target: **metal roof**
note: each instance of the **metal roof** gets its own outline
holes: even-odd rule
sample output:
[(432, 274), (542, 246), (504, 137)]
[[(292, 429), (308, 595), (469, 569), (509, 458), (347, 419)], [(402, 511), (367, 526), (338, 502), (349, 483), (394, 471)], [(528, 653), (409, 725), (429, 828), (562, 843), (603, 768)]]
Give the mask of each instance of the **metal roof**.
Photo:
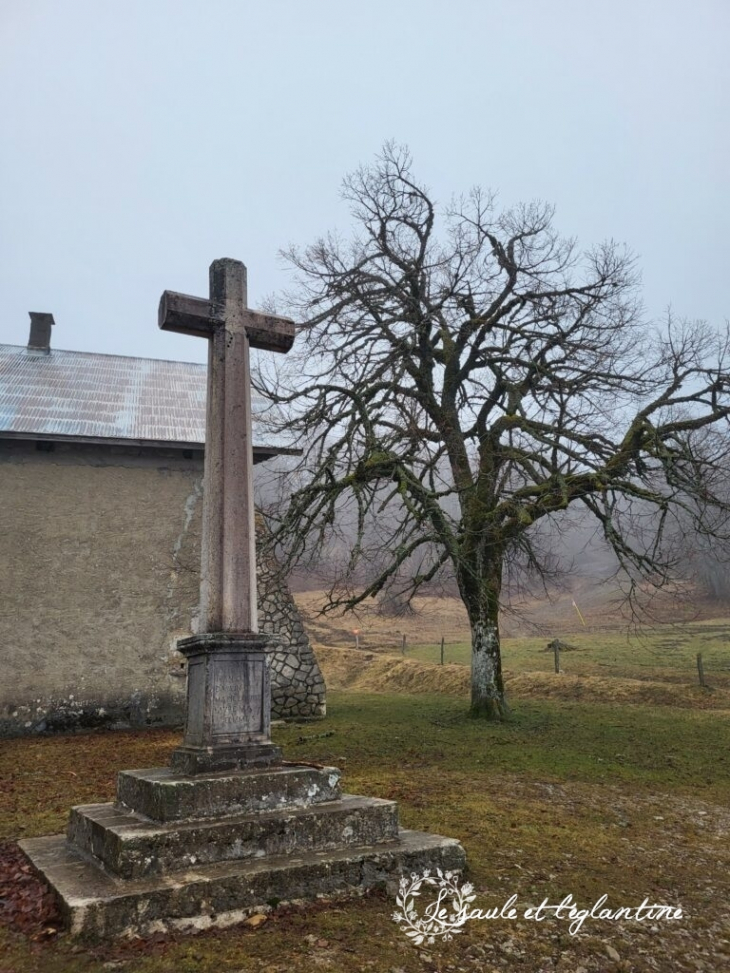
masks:
[[(0, 344), (0, 436), (66, 438), (81, 440), (131, 440), (139, 443), (202, 446), (205, 439), (206, 365), (193, 363), (60, 350), (36, 351), (23, 346)], [(254, 448), (279, 453), (288, 450), (281, 437), (267, 432), (255, 418), (266, 409), (267, 402), (255, 394), (252, 399)]]

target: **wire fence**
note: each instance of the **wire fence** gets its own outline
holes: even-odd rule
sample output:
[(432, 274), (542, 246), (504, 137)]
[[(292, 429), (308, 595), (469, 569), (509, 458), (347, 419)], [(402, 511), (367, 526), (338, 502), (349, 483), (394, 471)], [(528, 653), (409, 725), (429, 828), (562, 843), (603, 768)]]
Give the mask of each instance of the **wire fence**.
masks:
[[(623, 640), (619, 634), (591, 632), (574, 643), (556, 639), (546, 640), (538, 637), (510, 638), (503, 641), (503, 666), (513, 672), (535, 671), (557, 675), (600, 676), (672, 683), (692, 684), (703, 689), (730, 688), (730, 625), (719, 634), (714, 627), (702, 632), (694, 631), (682, 641), (681, 633), (674, 642), (667, 642), (667, 632)], [(354, 634), (354, 647), (437, 665), (469, 665), (471, 661), (471, 646), (468, 638), (442, 636), (438, 640), (422, 641), (416, 632), (373, 633), (359, 631)], [(704, 637), (706, 644), (697, 649), (692, 643), (702, 643)]]

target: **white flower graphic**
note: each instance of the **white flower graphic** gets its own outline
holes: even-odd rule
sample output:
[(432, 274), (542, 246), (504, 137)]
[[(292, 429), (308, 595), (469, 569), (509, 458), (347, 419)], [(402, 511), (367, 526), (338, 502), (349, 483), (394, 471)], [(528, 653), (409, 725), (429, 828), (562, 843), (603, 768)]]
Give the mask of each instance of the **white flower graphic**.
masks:
[[(467, 905), (474, 900), (473, 885), (466, 883), (460, 888), (458, 882), (458, 874), (437, 868), (434, 876), (429, 869), (418, 875), (412, 872), (410, 879), (401, 877), (396, 903), (400, 910), (392, 914), (393, 920), (399, 924), (414, 945), (433, 944), (438, 937), (448, 941), (461, 931), (468, 914)], [(438, 890), (437, 898), (419, 914), (414, 900), (421, 896), (424, 885)]]

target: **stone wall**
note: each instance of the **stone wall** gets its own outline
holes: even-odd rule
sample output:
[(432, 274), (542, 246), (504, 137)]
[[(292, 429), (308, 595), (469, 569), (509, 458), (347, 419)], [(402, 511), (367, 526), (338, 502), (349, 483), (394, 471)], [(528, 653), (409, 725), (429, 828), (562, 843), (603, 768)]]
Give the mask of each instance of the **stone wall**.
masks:
[(294, 601), (288, 589), (277, 579), (274, 565), (259, 557), (257, 571), (259, 594), (260, 629), (271, 636), (268, 649), (271, 671), (272, 716), (282, 718), (325, 715), (325, 684)]
[[(195, 631), (200, 545), (202, 454), (114, 447), (57, 444), (52, 452), (41, 451), (32, 443), (1, 441), (0, 456), (0, 736), (103, 725), (114, 727), (180, 724), (184, 715), (185, 661), (175, 648), (177, 639)], [(259, 588), (260, 627), (274, 636), (271, 647), (273, 716), (312, 718), (325, 715), (325, 686), (287, 587), (275, 584), (270, 566), (261, 565)]]

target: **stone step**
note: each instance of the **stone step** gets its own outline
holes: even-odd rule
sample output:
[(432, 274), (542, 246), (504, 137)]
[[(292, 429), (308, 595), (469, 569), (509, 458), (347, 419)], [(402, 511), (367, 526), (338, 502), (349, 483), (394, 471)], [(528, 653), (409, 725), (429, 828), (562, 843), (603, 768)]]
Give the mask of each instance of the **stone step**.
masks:
[(339, 787), (340, 771), (333, 767), (315, 768), (307, 766), (280, 766), (233, 773), (228, 772), (192, 777), (177, 774), (168, 768), (123, 771), (118, 774), (117, 802), (121, 810), (131, 810), (157, 821), (164, 822), (191, 819), (217, 818), (286, 808), (305, 807), (338, 800), (341, 796)]
[[(121, 936), (137, 936), (175, 930), (189, 931), (236, 924), (261, 906), (325, 897), (351, 897), (384, 884), (394, 890), (401, 875), (439, 867), (457, 872), (465, 868), (465, 855), (459, 841), (427, 833), (400, 830), (397, 841), (370, 847), (353, 847), (332, 851), (321, 851), (245, 861), (218, 863), (168, 875), (132, 880), (112, 876), (69, 846), (63, 835), (21, 840), (19, 845), (56, 892), (66, 924), (72, 934), (93, 942)], [(392, 912), (392, 903), (383, 903), (384, 912)]]
[(140, 878), (157, 874), (165, 874), (222, 861), (243, 860), (322, 850), (333, 850), (355, 845), (375, 845), (395, 840), (398, 834), (397, 804), (391, 801), (344, 794), (341, 800), (307, 807), (272, 811), (213, 820), (157, 823), (130, 812), (123, 812), (111, 804), (72, 807), (67, 835), (70, 843), (84, 853), (99, 859), (109, 871), (125, 878)]

